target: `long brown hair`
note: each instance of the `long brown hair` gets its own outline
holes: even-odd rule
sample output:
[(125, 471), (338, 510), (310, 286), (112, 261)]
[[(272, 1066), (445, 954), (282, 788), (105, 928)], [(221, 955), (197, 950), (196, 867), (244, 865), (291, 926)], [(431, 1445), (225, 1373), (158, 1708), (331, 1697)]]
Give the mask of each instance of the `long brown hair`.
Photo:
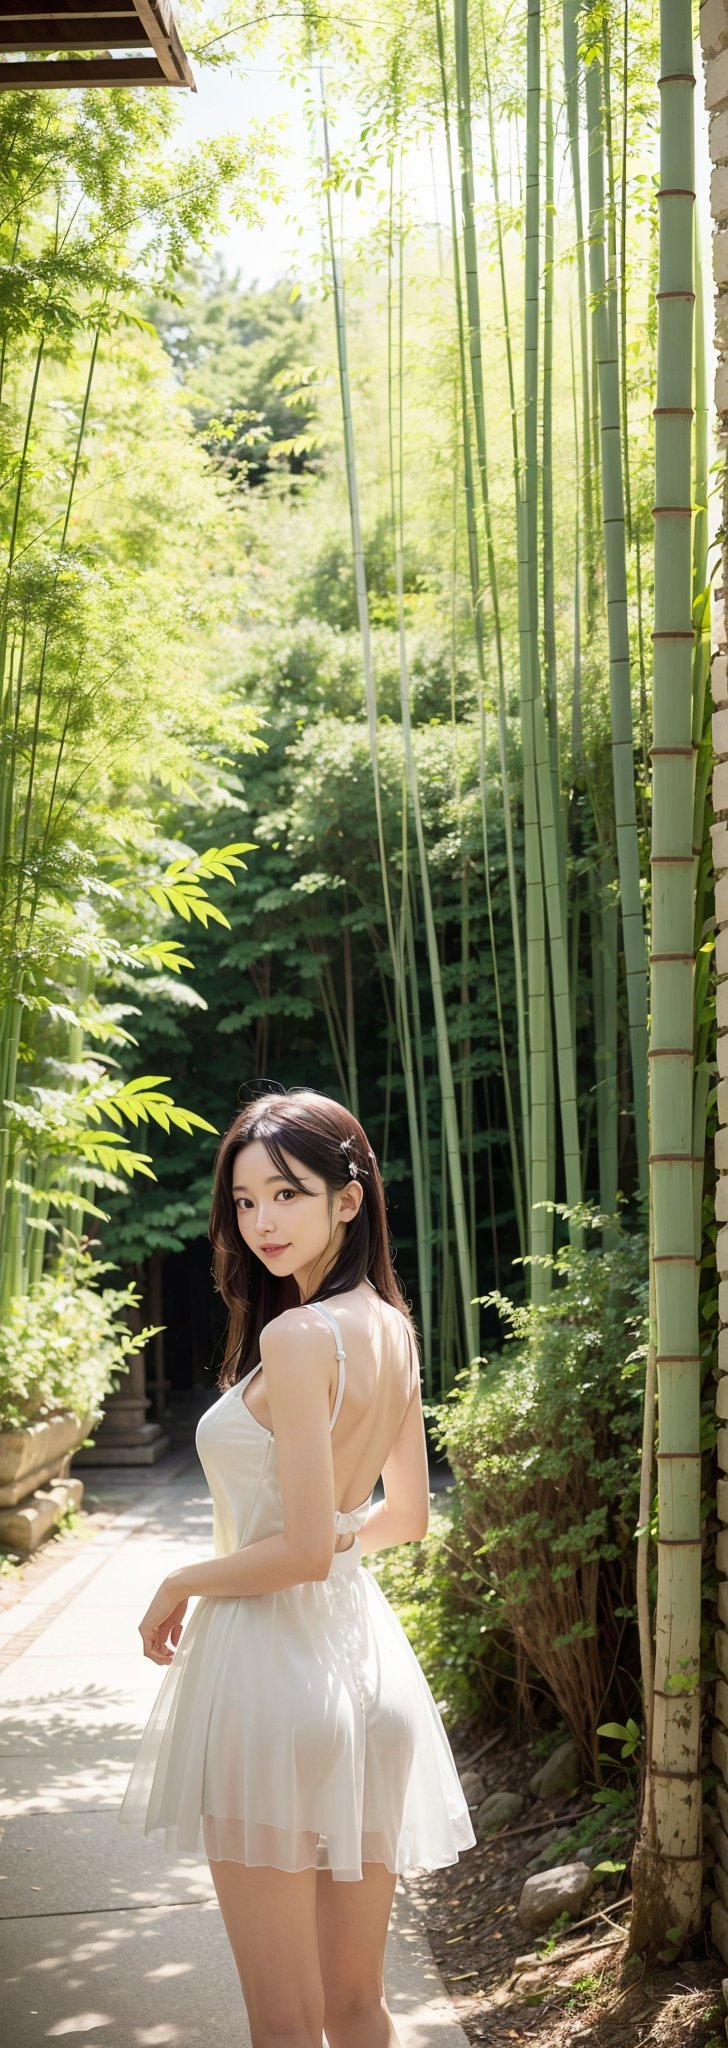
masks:
[(408, 1320), (416, 1343), (415, 1325), (393, 1266), (382, 1177), (361, 1123), (337, 1101), (310, 1088), (281, 1089), (250, 1101), (233, 1119), (222, 1139), (216, 1157), (209, 1234), (213, 1247), (213, 1276), (229, 1311), (226, 1351), (217, 1377), (220, 1390), (236, 1383), (259, 1361), (260, 1330), (283, 1311), (300, 1304), (300, 1292), (293, 1275), (279, 1277), (256, 1258), (241, 1236), (232, 1194), (232, 1166), (240, 1147), (259, 1139), (279, 1172), (305, 1195), (306, 1191), (283, 1155), (294, 1158), (326, 1182), (330, 1218), (334, 1194), (349, 1184), (351, 1161), (365, 1191), (356, 1217), (348, 1224), (338, 1258), (309, 1299), (318, 1300), (356, 1288), (366, 1276), (383, 1299), (399, 1309)]

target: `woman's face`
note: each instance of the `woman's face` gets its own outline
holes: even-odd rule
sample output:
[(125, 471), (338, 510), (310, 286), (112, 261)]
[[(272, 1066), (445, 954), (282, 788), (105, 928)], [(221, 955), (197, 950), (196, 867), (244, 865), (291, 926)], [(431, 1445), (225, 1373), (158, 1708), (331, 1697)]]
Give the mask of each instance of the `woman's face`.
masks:
[(364, 1191), (356, 1181), (334, 1194), (330, 1218), (326, 1183), (291, 1155), (283, 1154), (306, 1190), (305, 1194), (278, 1172), (262, 1141), (255, 1140), (240, 1148), (233, 1158), (232, 1193), (240, 1232), (247, 1247), (260, 1261), (281, 1276), (294, 1275), (305, 1299), (310, 1284), (319, 1285), (324, 1274), (337, 1259), (349, 1221), (355, 1216)]

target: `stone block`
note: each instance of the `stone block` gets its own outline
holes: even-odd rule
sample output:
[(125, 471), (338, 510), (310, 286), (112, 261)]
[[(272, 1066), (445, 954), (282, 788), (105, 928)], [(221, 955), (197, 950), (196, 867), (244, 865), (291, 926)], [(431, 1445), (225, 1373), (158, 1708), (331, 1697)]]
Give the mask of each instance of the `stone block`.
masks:
[[(728, 1127), (719, 1125), (714, 1142), (715, 1165), (719, 1172), (728, 1172)], [(721, 990), (728, 990), (728, 982), (719, 982), (718, 987), (718, 1002), (720, 1002)], [(720, 1024), (719, 1019), (719, 1028), (723, 1028)]]
[(705, 106), (709, 113), (713, 113), (728, 105), (728, 50), (724, 50), (711, 61), (706, 71)]
[(722, 1223), (728, 1221), (728, 1175), (720, 1173), (717, 1180), (715, 1194), (715, 1209), (716, 1219)]
[(62, 1478), (29, 1495), (17, 1505), (0, 1509), (0, 1547), (23, 1556), (31, 1555), (52, 1532), (69, 1506), (79, 1508), (85, 1487), (80, 1479)]
[(720, 1528), (717, 1534), (716, 1543), (716, 1559), (718, 1570), (728, 1576), (728, 1528)]
[[(716, 1663), (723, 1677), (728, 1677), (728, 1636), (723, 1628), (718, 1627), (715, 1632), (714, 1640), (715, 1646)], [(720, 1850), (724, 1862), (728, 1868), (728, 1835), (725, 1840), (725, 1854)]]
[(728, 927), (717, 929), (716, 936), (715, 957), (716, 971), (718, 975), (728, 975)]
[[(728, 1527), (728, 1484), (726, 1480), (718, 1479), (716, 1487), (716, 1501), (719, 1520)], [(725, 1717), (728, 1722), (728, 1712)]]
[(728, 871), (728, 824), (725, 820), (721, 820), (710, 827), (713, 865), (716, 872)]
[[(718, 1271), (721, 1276), (728, 1276), (728, 1229), (718, 1231), (716, 1243), (716, 1262)], [(728, 1367), (726, 1363), (721, 1363), (721, 1370), (725, 1371)]]
[[(712, 736), (714, 750), (717, 756), (728, 757), (728, 705), (716, 709), (712, 717)], [(720, 366), (719, 374), (724, 374), (725, 390), (725, 405), (724, 409), (728, 410), (728, 362)]]
[(721, 1772), (724, 1781), (728, 1786), (728, 1731), (717, 1723), (713, 1727), (711, 1738), (711, 1760)]
[(714, 220), (723, 223), (728, 217), (728, 164), (719, 164), (712, 169), (710, 190), (711, 212)]
[(717, 1430), (717, 1456), (720, 1469), (723, 1473), (728, 1473), (728, 1427), (725, 1426)]
[(728, 12), (726, 8), (725, 0), (703, 0), (699, 14), (699, 30), (701, 46), (704, 54), (707, 58), (713, 58), (728, 46)]
[(728, 159), (728, 112), (722, 111), (717, 111), (712, 114), (709, 124), (709, 153), (713, 163), (719, 163)]
[[(712, 657), (711, 668), (711, 686), (713, 701), (717, 704), (728, 703), (728, 655), (724, 652), (718, 652)], [(728, 308), (728, 295), (726, 295), (726, 303)]]
[(722, 1324), (728, 1323), (728, 1282), (722, 1280), (719, 1287), (719, 1317)]
[(715, 1900), (711, 1906), (710, 1921), (712, 1941), (723, 1959), (728, 1961), (728, 1911), (721, 1901)]
[[(728, 812), (728, 760), (719, 760), (714, 769), (712, 783), (713, 804), (716, 814)], [(719, 921), (726, 922), (726, 914), (725, 909)]]

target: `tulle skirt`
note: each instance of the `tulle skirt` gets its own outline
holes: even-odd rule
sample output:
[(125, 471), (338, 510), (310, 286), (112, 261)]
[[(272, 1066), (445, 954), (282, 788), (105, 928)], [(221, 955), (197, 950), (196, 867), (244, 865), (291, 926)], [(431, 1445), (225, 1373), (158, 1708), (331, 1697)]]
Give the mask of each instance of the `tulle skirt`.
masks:
[(335, 1555), (329, 1577), (260, 1597), (199, 1599), (165, 1675), (142, 1736), (117, 1818), (123, 1824), (161, 1835), (171, 1853), (204, 1851), (209, 1856), (293, 1872), (312, 1867), (329, 1869), (336, 1880), (361, 1880), (363, 1862), (384, 1863), (392, 1873), (449, 1866), (476, 1840), (451, 1749), (437, 1706), (409, 1640), (375, 1577), (362, 1566), (360, 1542)]

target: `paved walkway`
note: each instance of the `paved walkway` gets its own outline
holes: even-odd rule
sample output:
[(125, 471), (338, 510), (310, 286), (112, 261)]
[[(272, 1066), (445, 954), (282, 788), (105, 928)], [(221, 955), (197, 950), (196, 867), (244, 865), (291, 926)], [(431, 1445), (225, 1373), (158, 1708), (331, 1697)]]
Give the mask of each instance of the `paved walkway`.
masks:
[[(125, 1471), (116, 1493), (122, 1509), (63, 1563), (41, 1575), (31, 1567), (27, 1593), (0, 1615), (0, 1834), (0, 1979), (3, 1985), (3, 2039), (10, 2048), (39, 2048), (48, 2041), (99, 2043), (109, 2048), (249, 2048), (249, 2035), (239, 1986), (205, 1857), (170, 1856), (156, 1840), (119, 1827), (116, 1815), (136, 1745), (165, 1672), (142, 1656), (137, 1622), (159, 1580), (187, 1556), (211, 1551), (211, 1504), (196, 1466), (174, 1454), (149, 1473)], [(398, 1880), (385, 1960), (385, 1988), (403, 2048), (467, 2048), (431, 1953), (420, 1914), (402, 1878)], [(83, 1481), (107, 1501), (101, 1473), (87, 1467)]]

